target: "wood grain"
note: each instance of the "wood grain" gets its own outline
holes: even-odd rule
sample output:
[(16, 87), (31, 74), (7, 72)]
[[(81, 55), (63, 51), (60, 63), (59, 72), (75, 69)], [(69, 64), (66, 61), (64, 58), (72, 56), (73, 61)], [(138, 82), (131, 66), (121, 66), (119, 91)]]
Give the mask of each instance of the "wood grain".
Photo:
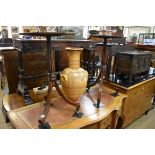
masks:
[(127, 95), (127, 98), (125, 98), (122, 109), (122, 113), (121, 116), (124, 122), (123, 127), (125, 127), (137, 118), (147, 111), (152, 108), (152, 104), (151, 101), (154, 95), (155, 91), (155, 77), (153, 77), (149, 79), (139, 83), (127, 88), (111, 82), (105, 82), (104, 84), (110, 88), (116, 89), (116, 87), (119, 91), (120, 92)]

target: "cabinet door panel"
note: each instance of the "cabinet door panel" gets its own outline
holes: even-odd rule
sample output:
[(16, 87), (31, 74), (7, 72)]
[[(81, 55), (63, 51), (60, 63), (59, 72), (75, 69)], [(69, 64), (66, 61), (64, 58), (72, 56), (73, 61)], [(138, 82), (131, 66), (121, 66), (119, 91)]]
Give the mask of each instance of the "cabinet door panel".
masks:
[(134, 88), (129, 91), (128, 96), (124, 105), (123, 110), (123, 114), (125, 117), (125, 125), (129, 124), (131, 122), (141, 115), (146, 111), (151, 108), (151, 100), (153, 96), (154, 92), (154, 82), (150, 81)]

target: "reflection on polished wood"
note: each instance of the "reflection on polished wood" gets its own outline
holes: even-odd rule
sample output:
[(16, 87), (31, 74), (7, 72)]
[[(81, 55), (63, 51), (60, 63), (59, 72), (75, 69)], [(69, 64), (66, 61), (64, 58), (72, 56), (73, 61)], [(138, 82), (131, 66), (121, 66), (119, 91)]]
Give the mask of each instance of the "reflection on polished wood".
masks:
[[(5, 95), (3, 98), (2, 105), (2, 109), (3, 115), (5, 119), (6, 122), (10, 122), (9, 121), (7, 114), (9, 111), (14, 110), (18, 108), (20, 108), (26, 106), (24, 103), (24, 101), (22, 97), (23, 96), (18, 95), (15, 93), (13, 94)], [(31, 90), (29, 92), (31, 98), (34, 104), (35, 103), (40, 102), (44, 100), (44, 96), (47, 95), (47, 91), (46, 93), (36, 94)], [(54, 92), (53, 90), (52, 97), (54, 97), (58, 96), (58, 94), (55, 90)]]
[[(53, 99), (52, 100), (53, 106), (50, 107), (46, 120), (51, 126), (51, 128), (115, 128), (117, 123), (118, 114), (122, 112), (118, 111), (121, 109), (123, 100), (126, 96), (120, 93), (118, 97), (114, 97), (110, 94), (114, 92), (113, 90), (108, 88), (104, 87), (104, 92), (102, 96), (102, 107), (98, 109), (96, 109), (93, 105), (94, 102), (96, 102), (96, 94), (97, 88), (94, 88), (90, 90), (90, 94), (85, 93), (81, 98), (80, 101), (81, 106), (80, 111), (84, 114), (82, 118), (78, 118), (72, 117), (73, 112), (76, 111), (74, 107), (66, 103), (61, 97), (57, 97)], [(17, 110), (10, 111), (8, 114), (10, 120), (12, 124), (15, 128), (38, 128), (38, 119), (44, 107), (45, 106), (43, 106), (45, 102), (40, 102), (35, 104), (16, 109)]]

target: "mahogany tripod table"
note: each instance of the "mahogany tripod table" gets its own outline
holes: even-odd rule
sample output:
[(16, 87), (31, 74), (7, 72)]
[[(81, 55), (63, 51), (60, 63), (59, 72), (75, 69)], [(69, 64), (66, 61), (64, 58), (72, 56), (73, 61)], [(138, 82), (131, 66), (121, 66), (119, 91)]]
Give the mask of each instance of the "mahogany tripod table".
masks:
[[(20, 35), (39, 36), (47, 37), (46, 38), (47, 53), (48, 71), (48, 92), (47, 96), (45, 96), (46, 103), (44, 106), (45, 108), (43, 112), (40, 116), (39, 123), (40, 128), (47, 128), (49, 127), (48, 123), (45, 123), (45, 119), (48, 113), (49, 108), (52, 104), (50, 100), (51, 100), (51, 92), (53, 91), (53, 87), (55, 87), (60, 96), (66, 101), (70, 104), (76, 107), (75, 113), (72, 115), (76, 117), (81, 117), (82, 115), (80, 111), (79, 112), (80, 107), (80, 103), (75, 103), (71, 101), (64, 95), (59, 87), (59, 86), (56, 79), (55, 68), (55, 49), (54, 45), (52, 48), (51, 37), (57, 36), (68, 35), (73, 34), (69, 32), (65, 33), (61, 32), (30, 32), (28, 33), (20, 33)], [(22, 56), (23, 53), (22, 48), (18, 50), (19, 58), (19, 77), (20, 79), (18, 87), (18, 91), (23, 95), (25, 102), (26, 105), (32, 104), (32, 102), (29, 96), (29, 93), (27, 88), (24, 84), (24, 78), (26, 78), (24, 75), (24, 70)]]
[[(101, 63), (101, 70), (95, 82), (94, 82), (89, 85), (88, 86), (88, 92), (91, 86), (94, 86), (100, 79), (99, 93), (98, 91), (97, 103), (96, 103), (93, 105), (97, 108), (99, 108), (103, 105), (99, 104), (101, 103), (101, 98), (103, 90), (102, 91), (103, 87), (103, 81), (104, 79), (103, 79), (105, 67), (106, 64), (106, 72), (105, 79), (107, 80), (109, 80), (110, 72), (111, 68), (111, 64), (112, 58), (111, 54), (108, 56), (107, 53), (107, 40), (113, 38), (121, 38), (123, 37), (108, 35), (102, 35), (98, 34), (96, 35), (90, 35), (91, 37), (102, 38), (103, 38), (103, 46), (102, 50)], [(107, 57), (108, 59), (108, 60), (107, 62)]]
[[(19, 80), (20, 78), (19, 82), (17, 92), (18, 93), (22, 95), (24, 99), (26, 105), (28, 105), (32, 104), (32, 101), (29, 95), (29, 92), (27, 86), (25, 84), (24, 80), (27, 79), (37, 78), (45, 76), (47, 76), (47, 74), (45, 75), (37, 75), (37, 77), (33, 76), (25, 76), (24, 73), (23, 55), (26, 52), (24, 48), (23, 49), (22, 41), (20, 45), (17, 50), (18, 50), (19, 62)], [(65, 33), (55, 32), (28, 32), (26, 33), (20, 33), (20, 35), (38, 36), (42, 36), (46, 38), (47, 57), (48, 69), (48, 80), (49, 82), (51, 78), (54, 77), (53, 71), (54, 72), (51, 67), (51, 51), (53, 54), (53, 51), (51, 47), (51, 37), (60, 36), (65, 35)], [(35, 51), (30, 51), (33, 52)]]
[[(102, 56), (101, 60), (102, 66), (102, 68), (104, 64), (107, 64), (106, 80), (108, 80), (110, 75), (111, 65), (112, 57), (110, 53), (108, 55), (107, 52), (107, 41), (108, 39), (117, 38), (124, 38), (120, 36), (107, 35), (103, 35), (97, 34), (99, 35), (91, 35), (91, 37), (102, 38), (103, 38), (103, 45), (102, 52)], [(108, 61), (107, 59), (108, 57)]]

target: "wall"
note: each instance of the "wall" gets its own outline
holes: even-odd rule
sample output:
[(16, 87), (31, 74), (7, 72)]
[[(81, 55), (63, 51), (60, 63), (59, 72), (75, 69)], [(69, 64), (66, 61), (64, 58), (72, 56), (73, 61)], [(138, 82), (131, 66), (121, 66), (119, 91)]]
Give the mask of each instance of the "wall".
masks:
[(155, 31), (155, 26), (126, 26), (124, 29), (124, 36), (127, 37), (127, 41), (130, 41), (133, 37), (137, 37), (137, 41), (138, 41), (139, 33), (154, 33)]

